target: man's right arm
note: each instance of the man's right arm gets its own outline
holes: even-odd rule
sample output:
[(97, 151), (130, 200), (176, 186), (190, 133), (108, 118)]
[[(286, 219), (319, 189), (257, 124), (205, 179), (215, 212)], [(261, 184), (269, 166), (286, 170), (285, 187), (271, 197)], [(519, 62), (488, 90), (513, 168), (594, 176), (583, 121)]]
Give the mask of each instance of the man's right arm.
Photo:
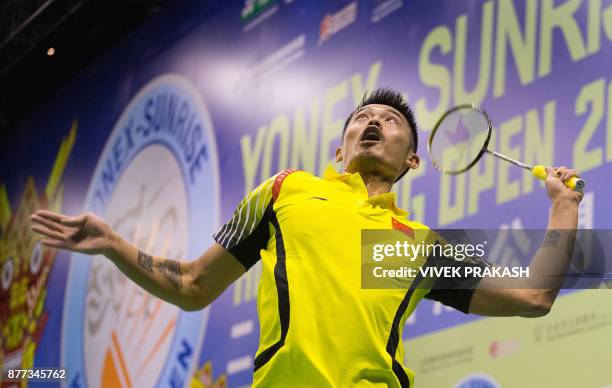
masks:
[(124, 240), (111, 229), (105, 222), (95, 215), (90, 213), (72, 217), (49, 211), (41, 210), (31, 216), (32, 230), (43, 236), (42, 243), (46, 246), (94, 255), (101, 254), (107, 257), (130, 279), (152, 294), (185, 310), (194, 310), (204, 308), (245, 272), (245, 267), (229, 252), (221, 244), (215, 243), (197, 259), (191, 262), (153, 256), (138, 249)]
[(43, 235), (42, 244), (51, 247), (94, 255), (101, 254), (107, 257), (130, 279), (152, 294), (185, 310), (193, 310), (204, 308), (218, 297), (227, 287), (260, 259), (260, 250), (265, 249), (269, 236), (268, 219), (275, 194), (280, 190), (280, 183), (292, 170), (288, 170), (265, 181), (242, 200), (231, 217), (213, 237), (215, 241), (199, 258), (191, 262), (153, 256), (139, 250), (121, 238), (100, 218), (90, 213), (72, 217), (44, 210), (40, 210), (31, 216), (32, 230)]

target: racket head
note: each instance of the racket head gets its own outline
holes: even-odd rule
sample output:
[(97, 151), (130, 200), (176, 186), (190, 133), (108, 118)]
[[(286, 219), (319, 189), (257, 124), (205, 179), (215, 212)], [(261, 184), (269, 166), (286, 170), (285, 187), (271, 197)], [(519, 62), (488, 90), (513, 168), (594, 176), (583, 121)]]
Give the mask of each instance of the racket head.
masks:
[(492, 132), (492, 125), (489, 115), (478, 104), (463, 104), (452, 108), (443, 114), (433, 128), (428, 140), (428, 152), (433, 165), (439, 171), (446, 174), (454, 175), (462, 173), (473, 167), (486, 151), (490, 141)]

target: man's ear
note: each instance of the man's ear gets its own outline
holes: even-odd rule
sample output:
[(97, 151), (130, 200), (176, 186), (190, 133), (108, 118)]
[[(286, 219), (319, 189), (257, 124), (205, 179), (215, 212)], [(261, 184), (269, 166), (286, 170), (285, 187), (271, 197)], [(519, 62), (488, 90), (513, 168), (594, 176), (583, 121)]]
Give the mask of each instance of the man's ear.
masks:
[(336, 152), (336, 162), (338, 163), (342, 161), (343, 161), (342, 150), (342, 148), (341, 147), (337, 147)]
[(406, 161), (406, 166), (413, 170), (414, 170), (418, 168), (420, 164), (420, 160), (419, 156), (415, 153), (411, 151), (410, 151), (407, 156)]

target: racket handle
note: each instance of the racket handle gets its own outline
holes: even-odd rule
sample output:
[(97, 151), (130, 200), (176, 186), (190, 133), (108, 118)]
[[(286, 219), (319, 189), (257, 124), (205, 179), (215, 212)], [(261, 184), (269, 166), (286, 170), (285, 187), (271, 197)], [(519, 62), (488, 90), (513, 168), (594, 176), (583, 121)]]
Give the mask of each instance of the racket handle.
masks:
[[(576, 177), (573, 177), (568, 180), (564, 182), (567, 187), (571, 189), (582, 193), (584, 190), (585, 184), (584, 180)], [(545, 180), (547, 176), (546, 169), (545, 171), (545, 166), (541, 165), (535, 165), (532, 169), (532, 174), (536, 177), (541, 180)]]

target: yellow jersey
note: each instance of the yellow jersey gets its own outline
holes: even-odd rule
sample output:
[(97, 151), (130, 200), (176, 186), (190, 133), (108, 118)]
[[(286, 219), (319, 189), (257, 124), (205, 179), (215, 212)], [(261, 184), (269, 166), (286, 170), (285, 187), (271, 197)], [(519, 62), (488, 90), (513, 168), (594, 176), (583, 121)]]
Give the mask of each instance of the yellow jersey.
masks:
[[(361, 230), (398, 228), (428, 229), (425, 225), (407, 219), (408, 213), (396, 206), (395, 193), (391, 192), (370, 197), (359, 173), (338, 173), (329, 165), (322, 179), (304, 171), (286, 170), (267, 180), (244, 198), (229, 221), (214, 235), (214, 239), (228, 250), (248, 269), (258, 261), (262, 260), (262, 275), (259, 285), (257, 303), (260, 326), (260, 341), (254, 364), (254, 386), (268, 386), (347, 387), (352, 386), (413, 387), (414, 373), (403, 365), (404, 351), (401, 339), (406, 320), (421, 299), (426, 296), (467, 312), (472, 292), (438, 292), (428, 296), (429, 288), (417, 287), (418, 279), (407, 289), (365, 289), (361, 287)], [(416, 261), (413, 265), (422, 265), (426, 258)]]

